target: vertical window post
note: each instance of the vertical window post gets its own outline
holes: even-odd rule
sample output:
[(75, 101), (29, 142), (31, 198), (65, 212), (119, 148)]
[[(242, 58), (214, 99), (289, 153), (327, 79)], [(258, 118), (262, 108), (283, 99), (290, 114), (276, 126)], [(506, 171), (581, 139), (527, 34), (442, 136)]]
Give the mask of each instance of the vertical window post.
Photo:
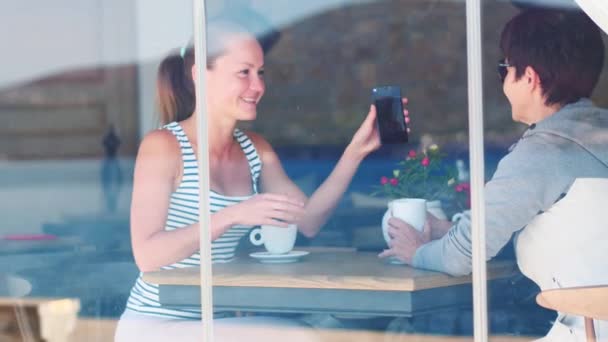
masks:
[(483, 103), (481, 36), (481, 5), (480, 0), (466, 0), (468, 84), (468, 92), (470, 161), (472, 233), (472, 266), (473, 288), (474, 320), (474, 341), (479, 342), (484, 342), (488, 340), (487, 300), (485, 230), (484, 179)]
[(199, 180), (199, 213), (200, 247), (201, 306), (202, 314), (203, 341), (213, 341), (213, 313), (212, 290), (211, 247), (209, 195), (210, 189), (209, 179), (208, 128), (206, 105), (206, 61), (207, 57), (206, 38), (206, 9), (204, 0), (193, 0), (193, 8), (195, 63), (198, 68), (196, 79), (196, 95), (197, 135), (199, 144), (197, 153)]

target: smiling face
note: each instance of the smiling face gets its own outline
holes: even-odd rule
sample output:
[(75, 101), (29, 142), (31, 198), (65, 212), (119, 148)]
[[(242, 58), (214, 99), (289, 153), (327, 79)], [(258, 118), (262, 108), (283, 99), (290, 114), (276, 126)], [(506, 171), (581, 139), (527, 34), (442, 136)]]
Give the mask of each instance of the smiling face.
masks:
[(219, 119), (240, 120), (255, 120), (257, 113), (257, 106), (265, 91), (265, 85), (263, 77), (264, 59), (262, 48), (255, 38), (245, 34), (235, 34), (226, 38), (224, 54), (217, 58), (211, 67), (207, 69), (207, 75), (208, 108), (210, 115)]

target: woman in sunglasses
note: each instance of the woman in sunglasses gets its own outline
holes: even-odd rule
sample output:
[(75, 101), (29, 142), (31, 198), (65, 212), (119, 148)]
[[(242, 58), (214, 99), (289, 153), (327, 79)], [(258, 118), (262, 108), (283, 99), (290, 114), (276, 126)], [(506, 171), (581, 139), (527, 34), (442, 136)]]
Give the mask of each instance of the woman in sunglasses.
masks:
[[(562, 201), (569, 203), (568, 192), (578, 178), (608, 178), (608, 111), (595, 106), (589, 99), (596, 85), (604, 63), (604, 47), (599, 29), (584, 13), (542, 9), (527, 9), (507, 23), (502, 33), (500, 47), (505, 58), (499, 62), (498, 69), (503, 85), (503, 90), (511, 106), (513, 120), (527, 125), (528, 129), (500, 162), (494, 176), (485, 186), (485, 222), (487, 257), (492, 258), (516, 235), (516, 255), (520, 270), (543, 289), (600, 284), (608, 284), (608, 231), (601, 213), (587, 210), (593, 203), (582, 204), (586, 212), (576, 222), (587, 222), (576, 227), (562, 227), (558, 218), (565, 218), (565, 212), (569, 209), (555, 203)], [(458, 275), (470, 274), (472, 253), (470, 214), (466, 214), (456, 223), (439, 220), (430, 215), (424, 233), (420, 233), (396, 218), (391, 218), (389, 232), (393, 237), (392, 244), (381, 256), (393, 256), (417, 267)], [(582, 317), (560, 315), (547, 337), (547, 341), (583, 341), (585, 335)], [(601, 338), (608, 336), (608, 322), (596, 323)]]

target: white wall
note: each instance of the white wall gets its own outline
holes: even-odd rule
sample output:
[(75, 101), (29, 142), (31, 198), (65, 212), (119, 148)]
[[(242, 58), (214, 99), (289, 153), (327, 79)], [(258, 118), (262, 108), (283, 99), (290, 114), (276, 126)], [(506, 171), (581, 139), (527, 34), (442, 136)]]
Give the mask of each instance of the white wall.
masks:
[(135, 14), (134, 2), (121, 0), (54, 0), (50, 2), (41, 0), (0, 1), (0, 23), (3, 33), (0, 37), (0, 45), (3, 51), (2, 62), (5, 67), (0, 75), (0, 88), (6, 88), (70, 70), (106, 65), (129, 63), (135, 61), (135, 26), (133, 25)]

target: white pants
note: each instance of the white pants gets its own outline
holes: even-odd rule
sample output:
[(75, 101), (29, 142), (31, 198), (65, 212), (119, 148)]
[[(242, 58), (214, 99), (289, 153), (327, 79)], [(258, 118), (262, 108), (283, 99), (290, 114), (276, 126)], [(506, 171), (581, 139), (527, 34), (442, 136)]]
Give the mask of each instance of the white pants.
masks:
[[(225, 342), (262, 341), (266, 342), (277, 341), (304, 342), (321, 340), (313, 328), (294, 320), (271, 317), (249, 317), (222, 318), (214, 320), (214, 340), (218, 342)], [(201, 321), (157, 317), (126, 310), (121, 317), (116, 328), (115, 342), (131, 342), (135, 341), (150, 342), (202, 342), (203, 328)]]

